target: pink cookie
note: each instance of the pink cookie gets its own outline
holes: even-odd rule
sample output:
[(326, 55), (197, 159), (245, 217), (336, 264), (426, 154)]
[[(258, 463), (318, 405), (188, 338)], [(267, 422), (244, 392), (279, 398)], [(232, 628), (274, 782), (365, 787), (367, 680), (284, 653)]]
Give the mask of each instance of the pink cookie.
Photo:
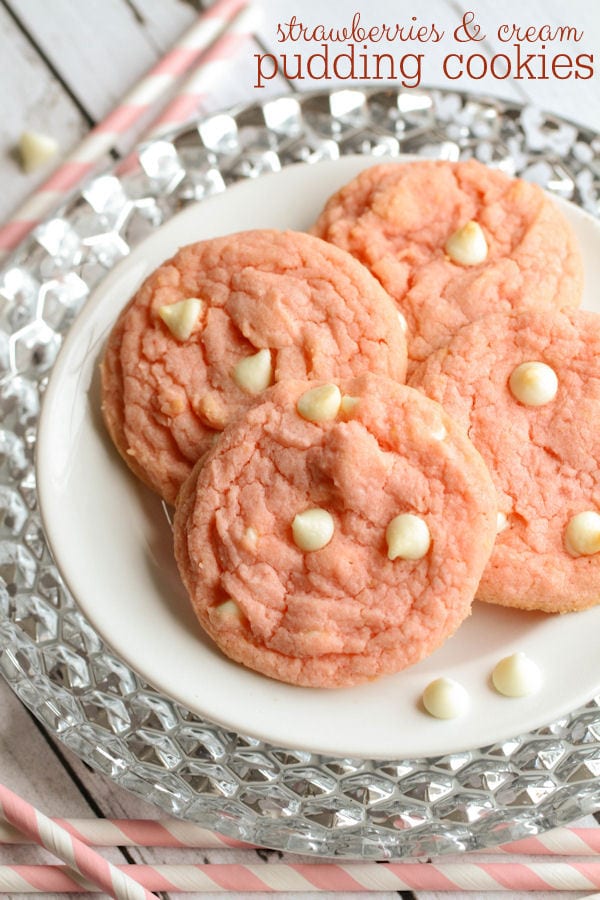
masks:
[[(313, 229), (314, 233), (348, 251), (367, 266), (394, 299), (408, 322), (409, 368), (446, 343), (459, 328), (491, 312), (508, 312), (517, 307), (574, 307), (580, 304), (583, 276), (580, 255), (570, 227), (552, 200), (536, 185), (512, 178), (472, 160), (458, 163), (426, 161), (382, 164), (366, 170), (331, 198)], [(467, 264), (453, 260), (446, 251), (446, 243), (452, 235), (472, 220), (480, 226), (488, 254), (479, 264)]]
[[(352, 256), (314, 237), (295, 232), (251, 231), (186, 246), (149, 276), (121, 315), (109, 339), (102, 366), (104, 417), (114, 442), (133, 472), (169, 502), (175, 501), (180, 485), (232, 417), (252, 404), (267, 385), (288, 378), (347, 378), (369, 369), (403, 382), (406, 369), (406, 344), (394, 304), (374, 278)], [(162, 319), (166, 307), (173, 307), (180, 319), (169, 324)]]
[(335, 416), (339, 398), (328, 396), (327, 418), (305, 419), (315, 382), (288, 381), (271, 388), (260, 402), (227, 429), (202, 466), (198, 466), (180, 491), (174, 526), (176, 558), (196, 613), (203, 627), (228, 657), (271, 677), (298, 685), (325, 687), (351, 686), (411, 666), (440, 646), (469, 614), (476, 587), (493, 546), (496, 518), (495, 490), (483, 462), (463, 432), (439, 407), (416, 391), (379, 376), (365, 375), (341, 385), (344, 398)]
[[(442, 404), (448, 413), (466, 429), (490, 469), (498, 492), (499, 528), (495, 548), (478, 590), (478, 598), (503, 605), (554, 612), (564, 612), (587, 607), (600, 602), (600, 552), (574, 553), (569, 551), (569, 523), (581, 512), (600, 512), (600, 316), (590, 311), (492, 315), (463, 329), (446, 348), (433, 354), (413, 375), (411, 383)], [(532, 362), (545, 364), (536, 366), (517, 367)]]

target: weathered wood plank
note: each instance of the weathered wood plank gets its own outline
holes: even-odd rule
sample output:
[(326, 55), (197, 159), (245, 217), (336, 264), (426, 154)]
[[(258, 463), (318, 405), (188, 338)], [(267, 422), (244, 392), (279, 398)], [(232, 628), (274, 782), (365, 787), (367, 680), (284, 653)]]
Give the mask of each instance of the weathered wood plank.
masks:
[(127, 0), (136, 17), (139, 27), (143, 30), (160, 53), (165, 53), (181, 33), (190, 26), (199, 14), (199, 10), (195, 8), (193, 4), (184, 0), (140, 0)]
[(159, 55), (159, 51), (136, 20), (135, 12), (122, 0), (88, 0), (84, 3), (74, 3), (69, 0), (55, 0), (51, 3), (44, 3), (39, 0), (5, 0), (13, 13), (27, 30), (81, 105), (93, 120), (98, 121), (112, 109), (126, 92), (153, 63)]
[(53, 136), (58, 142), (62, 153), (76, 144), (89, 126), (85, 118), (40, 57), (4, 7), (0, 5), (0, 91), (2, 110), (0, 121), (0, 219), (1, 222), (35, 186), (42, 181), (52, 165), (27, 175), (22, 171), (16, 149), (20, 134), (25, 130), (36, 130)]

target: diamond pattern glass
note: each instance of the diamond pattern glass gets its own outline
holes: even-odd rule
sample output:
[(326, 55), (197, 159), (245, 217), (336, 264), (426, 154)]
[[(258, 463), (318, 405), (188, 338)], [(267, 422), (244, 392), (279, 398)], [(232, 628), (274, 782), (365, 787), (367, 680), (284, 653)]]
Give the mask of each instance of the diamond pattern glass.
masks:
[(0, 671), (23, 702), (82, 759), (124, 787), (159, 806), (165, 813), (185, 817), (235, 838), (306, 854), (384, 859), (438, 854), (487, 847), (565, 823), (600, 806), (600, 697), (556, 723), (494, 746), (434, 759), (380, 761), (330, 758), (288, 748), (274, 747), (210, 724), (151, 689), (105, 646), (76, 607), (50, 557), (38, 514), (33, 459), (40, 397), (67, 329), (97, 283), (130, 249), (181, 208), (238, 182), (300, 161), (315, 162), (351, 153), (391, 154), (408, 153), (453, 160), (471, 157), (537, 182), (600, 216), (600, 139), (584, 129), (529, 108), (449, 92), (384, 90), (323, 92), (271, 100), (212, 117), (138, 149), (138, 166), (122, 175), (116, 170), (92, 179), (24, 242), (0, 275)]

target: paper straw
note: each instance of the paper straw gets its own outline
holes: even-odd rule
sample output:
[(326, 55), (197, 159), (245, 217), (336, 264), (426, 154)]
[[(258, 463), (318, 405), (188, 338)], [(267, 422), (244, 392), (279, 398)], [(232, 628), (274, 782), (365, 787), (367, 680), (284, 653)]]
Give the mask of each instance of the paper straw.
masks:
[(0, 230), (0, 253), (5, 253), (15, 248), (30, 230), (62, 200), (69, 190), (79, 183), (134, 126), (160, 98), (164, 96), (182, 74), (188, 70), (193, 61), (223, 33), (231, 20), (245, 4), (245, 0), (218, 0), (215, 4), (203, 14), (167, 54), (126, 95), (122, 101), (107, 117), (91, 131), (42, 186), (40, 186)]
[[(65, 862), (99, 888), (120, 900), (152, 900), (152, 895), (125, 872), (114, 866), (94, 850), (74, 837), (26, 801), (0, 783), (0, 812), (4, 818), (37, 843)], [(46, 887), (47, 892), (55, 889)]]
[[(254, 845), (235, 840), (211, 831), (191, 822), (170, 818), (154, 820), (144, 819), (59, 818), (52, 820), (84, 843), (99, 847), (115, 847), (119, 846), (205, 849), (220, 848), (254, 849)], [(539, 835), (508, 843), (486, 850), (475, 852), (484, 854), (541, 856), (545, 855), (579, 857), (600, 855), (600, 827), (567, 828), (563, 827)], [(11, 825), (0, 821), (0, 844), (20, 844), (25, 842), (25, 836)]]
[[(252, 849), (253, 845), (230, 839), (192, 823), (176, 819), (153, 820), (145, 819), (56, 819), (51, 820), (82, 842), (91, 846), (102, 847), (116, 847), (121, 846), (140, 847), (181, 848), (208, 849), (213, 848), (231, 848)], [(0, 821), (0, 844), (21, 844), (27, 841), (26, 837), (16, 828), (5, 822)]]
[[(117, 867), (122, 874), (127, 873), (148, 891), (239, 893), (243, 896), (257, 892), (301, 892), (308, 893), (331, 892), (435, 891), (498, 892), (561, 891), (586, 891), (600, 887), (600, 862), (566, 862), (521, 863), (475, 863), (471, 862), (443, 864), (427, 863), (350, 863), (346, 864), (316, 863), (287, 865), (282, 863), (170, 865), (122, 865)], [(101, 889), (78, 880), (65, 866), (0, 866), (0, 890), (7, 892), (80, 892)]]
[(241, 47), (247, 42), (255, 28), (258, 11), (254, 5), (241, 10), (232, 22), (229, 28), (202, 57), (200, 62), (179, 88), (175, 97), (150, 127), (145, 136), (150, 139), (155, 138), (172, 128), (183, 123), (196, 116), (201, 109), (210, 91), (223, 73), (225, 68), (238, 53)]

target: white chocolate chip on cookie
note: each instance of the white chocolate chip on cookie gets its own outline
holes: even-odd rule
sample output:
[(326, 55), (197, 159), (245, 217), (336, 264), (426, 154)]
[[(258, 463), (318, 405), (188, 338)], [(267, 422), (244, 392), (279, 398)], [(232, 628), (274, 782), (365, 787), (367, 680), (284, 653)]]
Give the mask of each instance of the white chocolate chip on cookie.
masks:
[(230, 598), (214, 608), (213, 616), (217, 621), (230, 623), (235, 622), (241, 623), (244, 619), (244, 616), (239, 606), (234, 600)]
[(505, 530), (508, 526), (508, 517), (502, 512), (497, 512), (497, 532), (498, 534)]
[(401, 329), (406, 334), (408, 330), (408, 326), (407, 321), (404, 315), (399, 311), (398, 310), (397, 314)]
[(233, 375), (234, 380), (241, 389), (253, 395), (258, 394), (265, 390), (272, 383), (272, 368), (271, 353), (269, 349), (261, 349), (256, 353), (241, 360), (234, 368)]
[(292, 529), (294, 541), (301, 550), (308, 551), (320, 550), (330, 542), (334, 533), (334, 522), (330, 512), (320, 508), (313, 508), (296, 515), (292, 523)]
[(509, 387), (514, 397), (524, 405), (537, 407), (552, 401), (556, 395), (558, 387), (558, 380), (556, 374), (552, 368), (544, 363), (536, 361), (529, 361), (521, 364), (514, 369), (509, 380)]
[(485, 261), (488, 254), (488, 248), (485, 236), (481, 227), (477, 222), (471, 220), (452, 234), (445, 243), (445, 251), (452, 261), (466, 266), (477, 265)]
[(351, 416), (354, 412), (359, 402), (360, 398), (347, 395), (343, 395), (341, 399), (340, 409), (341, 413), (347, 416)]
[(189, 339), (201, 314), (203, 305), (201, 300), (197, 298), (188, 298), (175, 303), (161, 306), (158, 312), (159, 316), (166, 325), (175, 338), (181, 341), (185, 341)]
[(429, 529), (425, 521), (421, 518), (409, 513), (396, 516), (391, 520), (386, 529), (386, 539), (388, 547), (388, 557), (391, 561), (397, 558), (414, 560), (423, 558), (428, 552), (431, 541)]
[(340, 409), (342, 399), (340, 389), (334, 384), (327, 384), (310, 389), (302, 394), (296, 403), (296, 408), (301, 417), (312, 422), (333, 421), (336, 417)]
[(600, 514), (595, 511), (584, 511), (572, 517), (567, 526), (565, 533), (565, 547), (572, 556), (586, 555), (592, 555), (600, 551)]

